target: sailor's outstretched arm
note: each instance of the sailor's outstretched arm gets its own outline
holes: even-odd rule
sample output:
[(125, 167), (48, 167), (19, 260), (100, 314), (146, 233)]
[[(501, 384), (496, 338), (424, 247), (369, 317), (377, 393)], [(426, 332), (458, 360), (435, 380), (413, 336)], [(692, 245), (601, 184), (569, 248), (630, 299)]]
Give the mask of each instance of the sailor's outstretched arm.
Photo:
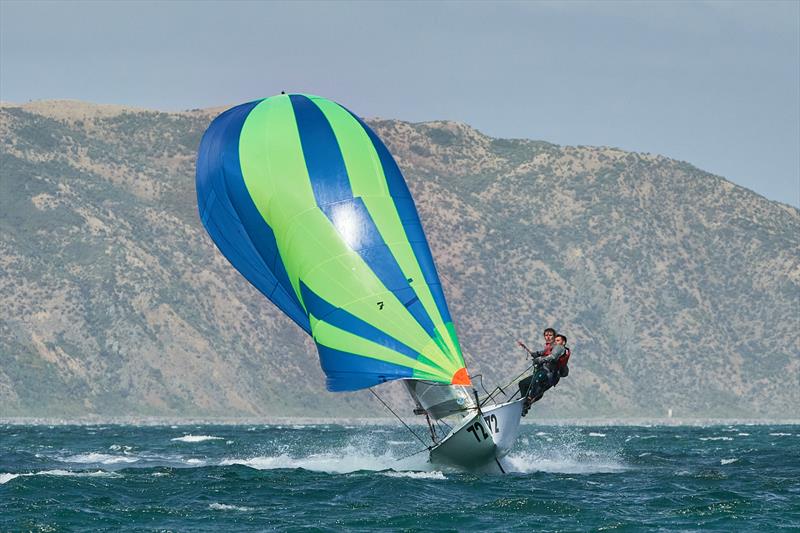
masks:
[(521, 340), (517, 340), (517, 344), (521, 347), (526, 351), (528, 355), (533, 356), (535, 356), (534, 352), (531, 351)]

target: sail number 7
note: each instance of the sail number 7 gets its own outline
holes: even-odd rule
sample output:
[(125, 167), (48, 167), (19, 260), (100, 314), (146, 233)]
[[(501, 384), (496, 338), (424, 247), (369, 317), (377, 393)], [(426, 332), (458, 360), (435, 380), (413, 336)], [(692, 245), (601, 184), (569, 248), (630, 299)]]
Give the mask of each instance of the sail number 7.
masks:
[[(478, 442), (488, 439), (491, 435), (486, 430), (481, 422), (478, 421), (466, 428), (466, 431), (472, 433)], [(490, 432), (497, 433), (499, 432), (498, 424), (496, 415), (492, 414), (484, 417), (487, 425)]]

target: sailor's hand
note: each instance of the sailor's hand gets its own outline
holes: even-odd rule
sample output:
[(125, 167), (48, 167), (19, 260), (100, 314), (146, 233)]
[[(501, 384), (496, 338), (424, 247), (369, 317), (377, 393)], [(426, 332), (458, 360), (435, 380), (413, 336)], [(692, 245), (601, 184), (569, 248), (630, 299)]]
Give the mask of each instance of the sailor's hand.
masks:
[(532, 354), (531, 350), (520, 340), (517, 340), (517, 342), (518, 346), (519, 346), (525, 350), (526, 354), (526, 358)]

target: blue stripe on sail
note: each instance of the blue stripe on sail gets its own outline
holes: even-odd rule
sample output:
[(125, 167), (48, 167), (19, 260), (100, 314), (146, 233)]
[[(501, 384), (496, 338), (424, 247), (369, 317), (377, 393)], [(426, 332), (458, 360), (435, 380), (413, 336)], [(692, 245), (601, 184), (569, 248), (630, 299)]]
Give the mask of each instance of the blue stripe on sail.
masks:
[(388, 334), (364, 321), (345, 310), (334, 306), (313, 292), (305, 283), (301, 281), (300, 287), (303, 300), (307, 307), (309, 314), (338, 328), (346, 331), (407, 356), (415, 361), (420, 355), (411, 348)]
[(338, 350), (317, 343), (321, 366), (327, 377), (327, 389), (331, 391), (351, 391), (366, 388), (393, 380), (411, 378), (413, 373), (412, 369)]
[[(273, 274), (282, 290), (276, 292), (283, 293), (290, 298), (296, 311), (302, 315), (306, 315), (290, 281), (279, 251), (273, 230), (266, 222), (258, 210), (246, 187), (239, 162), (237, 141), (237, 150), (227, 150), (224, 155), (226, 184), (229, 195), (245, 230), (266, 266)], [(268, 294), (269, 299), (273, 299), (272, 295)], [(283, 298), (279, 293), (278, 297)]]
[(371, 140), (380, 160), (387, 182), (389, 192), (393, 199), (398, 213), (410, 244), (422, 271), (425, 280), (431, 291), (438, 309), (444, 321), (448, 323), (452, 321), (429, 245), (423, 231), (417, 210), (407, 185), (397, 164), (384, 144), (369, 126), (357, 116), (348, 110), (351, 115), (361, 124)]
[(212, 122), (202, 140), (198, 156), (196, 180), (200, 217), (210, 236), (222, 253), (240, 273), (302, 328), (310, 334), (310, 323), (288, 282), (288, 277), (278, 255), (273, 232), (257, 211), (249, 195), (240, 189), (244, 186), (239, 159), (238, 143), (242, 126), (248, 115), (260, 101), (254, 101), (228, 110)]
[(352, 199), (353, 195), (343, 158), (333, 130), (322, 111), (307, 96), (292, 94), (290, 98), (294, 111), (306, 164), (312, 187), (317, 204), (321, 207), (344, 200)]
[(343, 158), (334, 131), (323, 113), (308, 97), (301, 95), (290, 95), (294, 110), (304, 156), (313, 192), (318, 205), (335, 227), (343, 239), (368, 265), (388, 289), (394, 293), (428, 334), (435, 339), (435, 327), (425, 308), (419, 303), (418, 298), (384, 240), (361, 198), (354, 198)]

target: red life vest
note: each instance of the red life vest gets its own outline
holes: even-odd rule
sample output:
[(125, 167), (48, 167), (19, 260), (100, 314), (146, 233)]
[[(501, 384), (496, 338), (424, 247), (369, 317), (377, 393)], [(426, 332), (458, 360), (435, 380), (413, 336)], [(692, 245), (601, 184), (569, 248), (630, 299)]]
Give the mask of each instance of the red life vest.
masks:
[(571, 353), (570, 349), (565, 346), (565, 352), (558, 358), (557, 363), (557, 367), (559, 370), (567, 366), (568, 361), (570, 357)]

